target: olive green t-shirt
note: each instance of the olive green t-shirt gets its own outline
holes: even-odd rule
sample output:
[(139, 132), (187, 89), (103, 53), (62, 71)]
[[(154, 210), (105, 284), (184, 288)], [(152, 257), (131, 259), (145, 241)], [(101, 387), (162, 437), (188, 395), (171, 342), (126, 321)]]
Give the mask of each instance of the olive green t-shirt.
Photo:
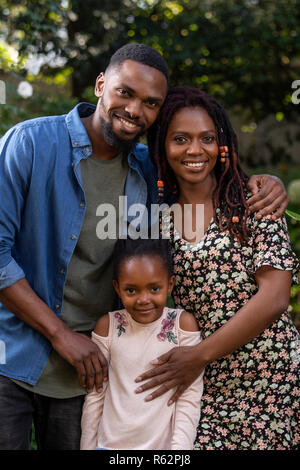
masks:
[[(110, 228), (101, 226), (99, 230), (98, 224), (107, 219), (108, 213), (105, 209), (109, 209), (109, 214), (113, 214), (112, 205), (115, 210), (116, 218), (116, 236), (118, 232), (119, 206), (119, 196), (123, 196), (128, 167), (127, 163), (120, 155), (111, 160), (100, 160), (92, 155), (81, 161), (80, 165), (84, 190), (86, 198), (86, 212), (78, 241), (68, 267), (61, 315), (61, 319), (74, 331), (90, 334), (100, 316), (117, 309), (117, 296), (112, 285), (113, 270), (112, 259), (112, 254), (116, 239), (112, 230), (109, 238), (103, 239), (103, 233)], [(36, 385), (34, 386), (15, 380), (18, 384), (36, 393), (56, 398), (68, 398), (85, 394), (85, 389), (80, 386), (76, 369), (52, 350), (45, 367)]]

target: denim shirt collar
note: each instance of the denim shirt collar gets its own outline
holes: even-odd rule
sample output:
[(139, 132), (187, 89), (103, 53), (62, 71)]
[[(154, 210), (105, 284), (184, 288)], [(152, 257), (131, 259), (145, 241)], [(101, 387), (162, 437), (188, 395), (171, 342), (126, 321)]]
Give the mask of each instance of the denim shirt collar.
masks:
[[(76, 105), (66, 116), (66, 123), (70, 137), (73, 149), (81, 149), (81, 152), (73, 152), (74, 163), (76, 164), (83, 158), (87, 158), (92, 152), (92, 144), (87, 133), (85, 128), (81, 120), (82, 117), (86, 117), (95, 112), (96, 106), (87, 102), (83, 102)], [(133, 150), (128, 156), (128, 163), (131, 168), (138, 170), (139, 168), (138, 159)]]

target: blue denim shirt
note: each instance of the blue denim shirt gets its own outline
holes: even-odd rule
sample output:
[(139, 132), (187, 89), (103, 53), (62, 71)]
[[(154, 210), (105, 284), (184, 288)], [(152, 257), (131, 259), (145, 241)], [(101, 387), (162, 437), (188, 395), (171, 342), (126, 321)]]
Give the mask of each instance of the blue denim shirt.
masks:
[[(92, 145), (80, 118), (94, 112), (95, 107), (87, 103), (81, 103), (66, 115), (39, 118), (20, 123), (7, 132), (0, 142), (0, 290), (11, 285), (25, 277), (34, 291), (56, 314), (60, 317), (67, 268), (79, 236), (85, 213), (85, 195), (82, 185), (79, 162), (91, 155)], [(0, 303), (0, 339), (5, 345), (5, 363), (0, 363), (0, 374), (35, 385), (44, 367), (51, 349), (51, 345), (48, 340), (21, 320)], [(156, 203), (156, 172), (149, 159), (147, 147), (139, 143), (128, 157), (129, 168), (125, 186), (125, 195), (129, 206), (134, 203), (146, 204), (149, 209), (151, 203)]]

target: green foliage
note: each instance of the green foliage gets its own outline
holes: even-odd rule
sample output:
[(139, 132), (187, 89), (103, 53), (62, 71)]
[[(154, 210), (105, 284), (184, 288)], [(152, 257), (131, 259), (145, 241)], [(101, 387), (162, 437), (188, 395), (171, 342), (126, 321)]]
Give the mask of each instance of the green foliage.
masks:
[[(291, 102), (291, 83), (300, 76), (299, 58), (300, 54), (300, 36), (298, 26), (300, 22), (300, 0), (278, 0), (274, 3), (267, 0), (208, 0), (201, 2), (197, 0), (160, 1), (156, 0), (125, 0), (88, 0), (83, 1), (75, 0), (57, 2), (53, 0), (33, 1), (3, 1), (0, 8), (0, 34), (8, 42), (14, 45), (21, 54), (32, 52), (44, 53), (52, 50), (67, 58), (67, 66), (72, 68), (73, 96), (81, 99), (86, 88), (92, 86), (98, 73), (104, 69), (112, 52), (127, 42), (144, 42), (162, 52), (170, 65), (172, 84), (188, 84), (202, 87), (222, 102), (227, 109), (247, 110), (248, 119), (260, 120), (270, 114), (276, 115), (278, 119), (296, 119), (298, 110)], [(52, 68), (44, 65), (44, 73), (55, 74)]]
[[(248, 130), (268, 116), (274, 115), (277, 123), (288, 122), (299, 123), (299, 107), (291, 103), (292, 81), (300, 79), (300, 0), (226, 0), (180, 0), (176, 1), (160, 0), (66, 0), (2, 0), (0, 4), (0, 72), (16, 71), (19, 76), (7, 75), (8, 104), (0, 106), (0, 135), (17, 122), (40, 115), (61, 114), (66, 112), (79, 100), (95, 102), (94, 83), (99, 72), (104, 71), (110, 56), (117, 48), (128, 42), (142, 42), (155, 48), (164, 55), (170, 67), (171, 85), (184, 84), (201, 87), (221, 102), (228, 111), (242, 116), (244, 130)], [(255, 168), (255, 172), (276, 172), (277, 163), (282, 162), (277, 174), (287, 185), (292, 180), (300, 177), (294, 170), (289, 171), (290, 149), (296, 140), (300, 141), (300, 133), (292, 138), (288, 130), (279, 146), (270, 141), (267, 145), (272, 157), (270, 163), (275, 170)], [(43, 54), (44, 60), (38, 76), (29, 75), (24, 66), (29, 54)], [(31, 81), (34, 89), (33, 97), (27, 100), (17, 96), (16, 87), (22, 76)], [(296, 253), (300, 255), (300, 222), (287, 218), (292, 243)], [(250, 146), (249, 154), (243, 157), (253, 167), (257, 166), (256, 154)], [(52, 53), (66, 60), (63, 64), (55, 63), (47, 57)], [(289, 205), (289, 210), (300, 213), (300, 206), (294, 202)]]

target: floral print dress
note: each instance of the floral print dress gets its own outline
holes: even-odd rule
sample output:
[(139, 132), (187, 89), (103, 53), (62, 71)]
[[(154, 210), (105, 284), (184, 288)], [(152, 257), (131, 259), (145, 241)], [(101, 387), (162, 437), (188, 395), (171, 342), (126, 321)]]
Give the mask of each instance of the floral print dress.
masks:
[[(299, 409), (299, 375), (300, 347), (299, 335), (289, 316), (288, 312), (284, 312), (274, 323), (253, 340), (224, 358), (211, 363), (206, 367), (204, 377), (204, 391), (201, 407), (201, 417), (194, 449), (203, 450), (219, 450), (298, 449), (300, 438), (299, 431), (300, 422)], [(274, 221), (267, 217), (256, 221), (251, 215), (248, 219), (248, 227), (251, 231), (246, 245), (242, 246), (235, 242), (231, 242), (228, 233), (221, 231), (215, 223), (211, 222), (202, 240), (196, 244), (192, 244), (182, 239), (171, 226), (171, 240), (174, 251), (176, 281), (173, 296), (176, 307), (193, 313), (197, 320), (204, 339), (213, 333), (230, 319), (258, 290), (254, 275), (261, 266), (266, 265), (282, 270), (293, 270), (293, 281), (297, 282), (298, 261), (291, 249), (286, 223), (283, 218)]]

